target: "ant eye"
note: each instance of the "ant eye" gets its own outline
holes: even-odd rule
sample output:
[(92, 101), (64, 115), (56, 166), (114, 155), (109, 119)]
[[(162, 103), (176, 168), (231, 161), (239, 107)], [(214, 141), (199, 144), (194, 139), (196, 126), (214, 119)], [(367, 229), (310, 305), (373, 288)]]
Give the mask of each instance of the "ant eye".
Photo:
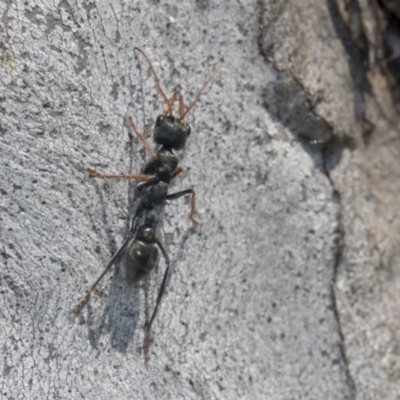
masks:
[(164, 117), (163, 115), (159, 115), (157, 118), (155, 123), (156, 127), (158, 127), (162, 125), (164, 121)]
[(189, 125), (187, 128), (187, 136), (189, 136), (191, 132), (191, 129)]

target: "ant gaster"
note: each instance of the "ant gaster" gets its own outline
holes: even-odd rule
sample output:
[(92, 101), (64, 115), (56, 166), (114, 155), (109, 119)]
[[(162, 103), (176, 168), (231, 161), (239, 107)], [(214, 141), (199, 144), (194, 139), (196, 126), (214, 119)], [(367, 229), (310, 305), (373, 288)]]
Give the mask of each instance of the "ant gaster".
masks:
[[(175, 91), (169, 99), (160, 86), (159, 80), (149, 59), (142, 49), (134, 48), (143, 56), (148, 64), (156, 83), (157, 89), (165, 101), (166, 105), (161, 115), (156, 118), (153, 134), (154, 142), (161, 146), (156, 153), (138, 130), (131, 117), (128, 117), (128, 123), (133, 131), (143, 144), (151, 158), (144, 166), (141, 174), (130, 174), (116, 175), (104, 174), (88, 167), (87, 172), (94, 177), (106, 179), (130, 179), (144, 181), (137, 185), (137, 195), (140, 201), (135, 214), (132, 219), (127, 237), (109, 262), (104, 271), (81, 300), (70, 312), (78, 314), (88, 301), (92, 293), (105, 275), (111, 268), (118, 256), (126, 249), (125, 259), (126, 277), (129, 282), (135, 283), (143, 279), (158, 265), (160, 248), (165, 260), (166, 268), (158, 294), (154, 310), (146, 328), (144, 345), (145, 359), (149, 361), (150, 332), (165, 288), (170, 266), (170, 259), (157, 233), (157, 227), (160, 217), (157, 208), (164, 204), (166, 200), (172, 200), (190, 194), (191, 198), (189, 218), (195, 226), (203, 225), (193, 217), (195, 209), (195, 193), (192, 188), (171, 194), (168, 194), (169, 185), (173, 178), (183, 171), (178, 165), (178, 159), (172, 150), (180, 150), (184, 148), (191, 131), (190, 127), (185, 120), (185, 117), (199, 99), (205, 88), (211, 81), (220, 68), (215, 69), (204, 82), (194, 100), (187, 109), (185, 109), (183, 97), (179, 91)], [(179, 104), (179, 118), (172, 115), (173, 105), (177, 100)], [(138, 220), (143, 222), (136, 226)]]

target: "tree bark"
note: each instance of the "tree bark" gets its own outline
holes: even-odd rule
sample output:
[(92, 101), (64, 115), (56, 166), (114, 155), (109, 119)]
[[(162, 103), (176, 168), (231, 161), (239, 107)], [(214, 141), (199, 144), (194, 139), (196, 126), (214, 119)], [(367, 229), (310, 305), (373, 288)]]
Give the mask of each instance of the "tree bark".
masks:
[[(0, 164), (1, 222), (0, 226), (1, 346), (3, 350), (1, 398), (64, 399), (398, 399), (400, 390), (399, 315), (400, 288), (399, 163), (398, 62), (395, 51), (399, 38), (395, 23), (400, 16), (394, 2), (329, 0), (251, 1), (77, 1), (34, 2), (17, 0), (0, 2)], [(134, 46), (146, 51), (167, 95), (181, 89), (187, 107), (216, 64), (223, 67), (187, 116), (192, 131), (185, 149), (178, 153), (183, 172), (172, 183), (170, 193), (194, 187), (197, 197), (197, 215), (205, 226), (194, 229), (188, 218), (190, 203), (182, 199), (167, 203), (159, 231), (172, 262), (167, 289), (154, 324), (149, 363), (144, 362), (144, 326), (151, 315), (165, 268), (163, 260), (148, 280), (133, 286), (126, 283), (122, 256), (77, 318), (69, 312), (93, 282), (126, 237), (135, 205), (134, 182), (94, 179), (85, 172), (89, 166), (106, 173), (139, 173), (149, 156), (126, 122), (129, 114), (151, 143), (152, 125), (165, 106), (144, 58), (134, 53)]]

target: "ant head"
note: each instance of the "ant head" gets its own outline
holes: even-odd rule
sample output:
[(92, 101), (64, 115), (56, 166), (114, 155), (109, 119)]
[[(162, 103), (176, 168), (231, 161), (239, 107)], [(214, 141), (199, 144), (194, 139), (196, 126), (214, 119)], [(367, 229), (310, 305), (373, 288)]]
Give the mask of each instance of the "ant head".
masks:
[(159, 115), (156, 120), (154, 130), (154, 141), (158, 144), (162, 145), (169, 146), (175, 150), (179, 150), (183, 149), (186, 143), (187, 139), (190, 134), (191, 130), (189, 125), (185, 121), (175, 117), (167, 115)]

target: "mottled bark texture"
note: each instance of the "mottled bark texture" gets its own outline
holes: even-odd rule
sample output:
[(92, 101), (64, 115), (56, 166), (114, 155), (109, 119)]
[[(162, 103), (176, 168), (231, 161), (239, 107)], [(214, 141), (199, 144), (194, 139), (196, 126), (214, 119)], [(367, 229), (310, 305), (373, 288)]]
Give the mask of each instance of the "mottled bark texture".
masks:
[[(37, 1), (3, 0), (0, 4), (0, 249), (1, 399), (24, 399), (398, 399), (400, 394), (400, 214), (399, 75), (399, 11), (395, 1), (304, 0), (172, 1)], [(134, 182), (101, 180), (87, 176), (87, 166), (108, 173), (136, 173), (148, 158), (141, 143), (130, 133), (126, 118), (129, 114), (148, 138), (153, 122), (165, 105), (143, 58), (135, 55), (135, 45), (147, 52), (167, 94), (180, 89), (189, 103), (217, 63), (223, 67), (187, 118), (193, 131), (179, 158), (184, 171), (175, 179), (170, 192), (194, 187), (197, 195), (197, 216), (205, 225), (194, 229), (188, 219), (189, 199), (172, 200), (166, 207), (160, 231), (173, 264), (167, 290), (154, 326), (150, 362), (145, 364), (143, 350), (144, 326), (152, 311), (165, 266), (164, 261), (145, 283), (127, 285), (121, 257), (77, 319), (68, 312), (98, 276), (125, 237), (134, 208)]]

